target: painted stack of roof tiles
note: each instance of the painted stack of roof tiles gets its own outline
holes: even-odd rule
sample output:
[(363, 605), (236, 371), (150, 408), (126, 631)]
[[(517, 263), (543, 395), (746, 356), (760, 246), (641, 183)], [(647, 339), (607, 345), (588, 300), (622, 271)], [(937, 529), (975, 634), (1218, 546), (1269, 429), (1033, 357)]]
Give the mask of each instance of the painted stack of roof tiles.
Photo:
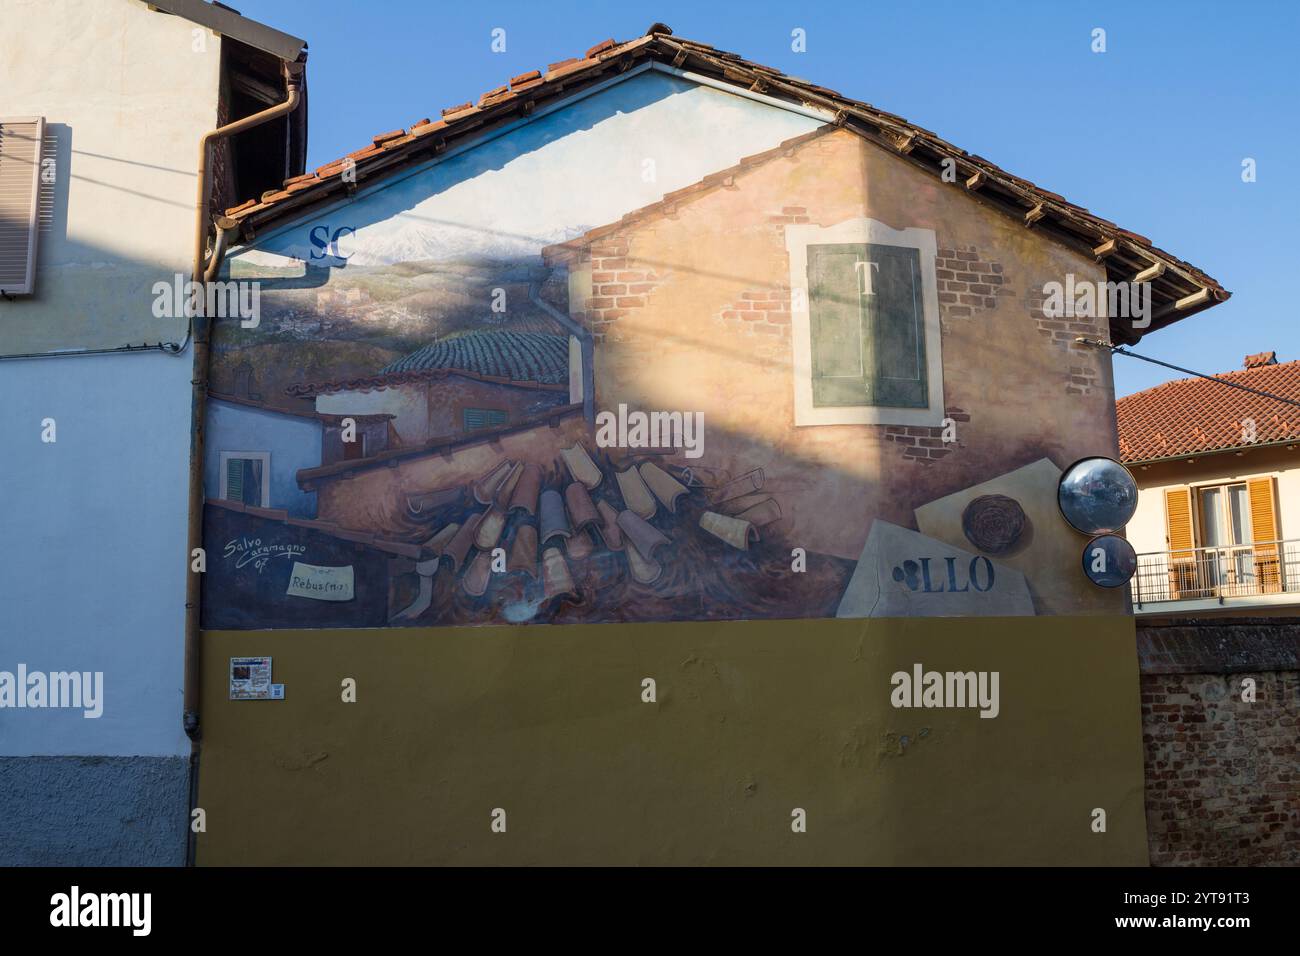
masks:
[[(563, 451), (557, 461), (546, 468), (535, 462), (502, 459), (468, 488), (451, 488), (407, 497), (408, 519), (438, 527), (421, 545), (426, 557), (415, 565), (420, 587), (415, 600), (392, 618), (395, 623), (415, 621), (432, 606), (434, 576), (446, 572), (457, 576), (464, 592), (474, 598), (485, 596), (494, 573), (526, 577), (538, 603), (580, 598), (571, 565), (602, 551), (620, 554), (633, 581), (652, 587), (663, 574), (663, 559), (673, 550), (673, 538), (688, 531), (679, 525), (682, 500), (694, 498), (702, 510), (698, 527), (734, 548), (744, 550), (759, 540), (759, 528), (783, 516), (776, 500), (762, 493), (764, 478), (761, 468), (708, 488), (686, 467), (652, 461), (597, 464), (581, 442)], [(436, 516), (462, 512), (459, 520), (439, 522)]]

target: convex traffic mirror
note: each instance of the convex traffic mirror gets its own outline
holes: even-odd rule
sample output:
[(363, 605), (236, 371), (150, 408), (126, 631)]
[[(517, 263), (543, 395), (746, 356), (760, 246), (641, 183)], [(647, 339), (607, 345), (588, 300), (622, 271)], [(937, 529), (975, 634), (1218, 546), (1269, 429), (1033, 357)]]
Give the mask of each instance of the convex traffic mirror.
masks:
[(1138, 494), (1137, 485), (1130, 472), (1119, 462), (1103, 457), (1091, 457), (1080, 460), (1068, 468), (1062, 476), (1058, 488), (1058, 500), (1061, 513), (1073, 528), (1087, 535), (1109, 534), (1119, 531), (1131, 518), (1136, 510)]
[(1119, 535), (1107, 534), (1092, 539), (1083, 550), (1083, 569), (1088, 578), (1096, 585), (1107, 588), (1120, 587), (1128, 582), (1136, 571), (1137, 559), (1133, 546)]

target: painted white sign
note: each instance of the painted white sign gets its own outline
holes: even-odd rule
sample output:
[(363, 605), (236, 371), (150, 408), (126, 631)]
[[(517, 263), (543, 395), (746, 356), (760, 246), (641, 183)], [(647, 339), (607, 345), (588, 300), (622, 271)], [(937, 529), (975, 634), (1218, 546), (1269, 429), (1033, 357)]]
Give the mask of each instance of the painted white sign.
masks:
[(354, 597), (354, 566), (327, 567), (295, 562), (292, 569), (286, 594), (323, 601), (351, 601)]
[(1035, 614), (1034, 605), (1024, 575), (1005, 565), (889, 522), (874, 520), (860, 559), (836, 613), (836, 617), (1010, 616)]

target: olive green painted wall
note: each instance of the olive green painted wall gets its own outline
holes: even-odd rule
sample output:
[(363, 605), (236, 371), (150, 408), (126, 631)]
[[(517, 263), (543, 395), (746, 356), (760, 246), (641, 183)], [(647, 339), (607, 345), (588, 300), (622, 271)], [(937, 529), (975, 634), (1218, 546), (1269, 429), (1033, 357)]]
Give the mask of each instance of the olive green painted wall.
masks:
[[(198, 839), (198, 864), (1145, 864), (1147, 860), (1137, 662), (1131, 616), (918, 619), (207, 633), (204, 646), (203, 746), (199, 794), (208, 828)], [(929, 670), (999, 670), (1001, 714), (984, 720), (975, 709), (892, 709), (890, 674), (919, 662)], [(228, 658), (241, 655), (271, 655), (284, 701), (228, 701)], [(656, 679), (658, 703), (641, 702), (641, 680)], [(807, 810), (807, 833), (791, 832), (791, 810)], [(357, 680), (357, 703), (341, 702), (343, 678)], [(489, 829), (493, 808), (507, 810), (507, 832)], [(1092, 833), (1092, 809), (1107, 812), (1107, 833)]]

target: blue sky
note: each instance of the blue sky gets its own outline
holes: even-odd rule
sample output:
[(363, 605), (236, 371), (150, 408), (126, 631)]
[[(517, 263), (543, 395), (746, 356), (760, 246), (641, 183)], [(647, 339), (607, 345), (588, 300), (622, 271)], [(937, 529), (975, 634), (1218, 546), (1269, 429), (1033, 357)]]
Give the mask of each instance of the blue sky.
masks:
[[(504, 83), (510, 76), (576, 55), (603, 38), (632, 39), (660, 20), (682, 36), (713, 44), (894, 112), (1133, 231), (1206, 271), (1234, 293), (1230, 301), (1149, 337), (1139, 351), (1201, 372), (1236, 369), (1245, 354), (1275, 349), (1281, 362), (1300, 358), (1300, 322), (1285, 286), (1297, 272), (1294, 237), (1300, 217), (1300, 189), (1286, 164), (1300, 154), (1300, 72), (1295, 69), (1300, 5), (1291, 0), (1239, 4), (1198, 2), (898, 2), (779, 3), (766, 1), (536, 2), (451, 3), (438, 0), (232, 0), (241, 13), (304, 38), (309, 42), (310, 168), (359, 148), (375, 133), (406, 126)], [(1178, 375), (1119, 355), (1115, 360), (1117, 395), (1129, 394)], [(1257, 182), (1242, 183), (1240, 163), (1248, 156), (1257, 162)], [(1106, 29), (1107, 53), (1091, 52), (1091, 31)], [(807, 51), (795, 54), (790, 40), (794, 28), (806, 30)], [(506, 29), (506, 52), (491, 52), (491, 31)]]

